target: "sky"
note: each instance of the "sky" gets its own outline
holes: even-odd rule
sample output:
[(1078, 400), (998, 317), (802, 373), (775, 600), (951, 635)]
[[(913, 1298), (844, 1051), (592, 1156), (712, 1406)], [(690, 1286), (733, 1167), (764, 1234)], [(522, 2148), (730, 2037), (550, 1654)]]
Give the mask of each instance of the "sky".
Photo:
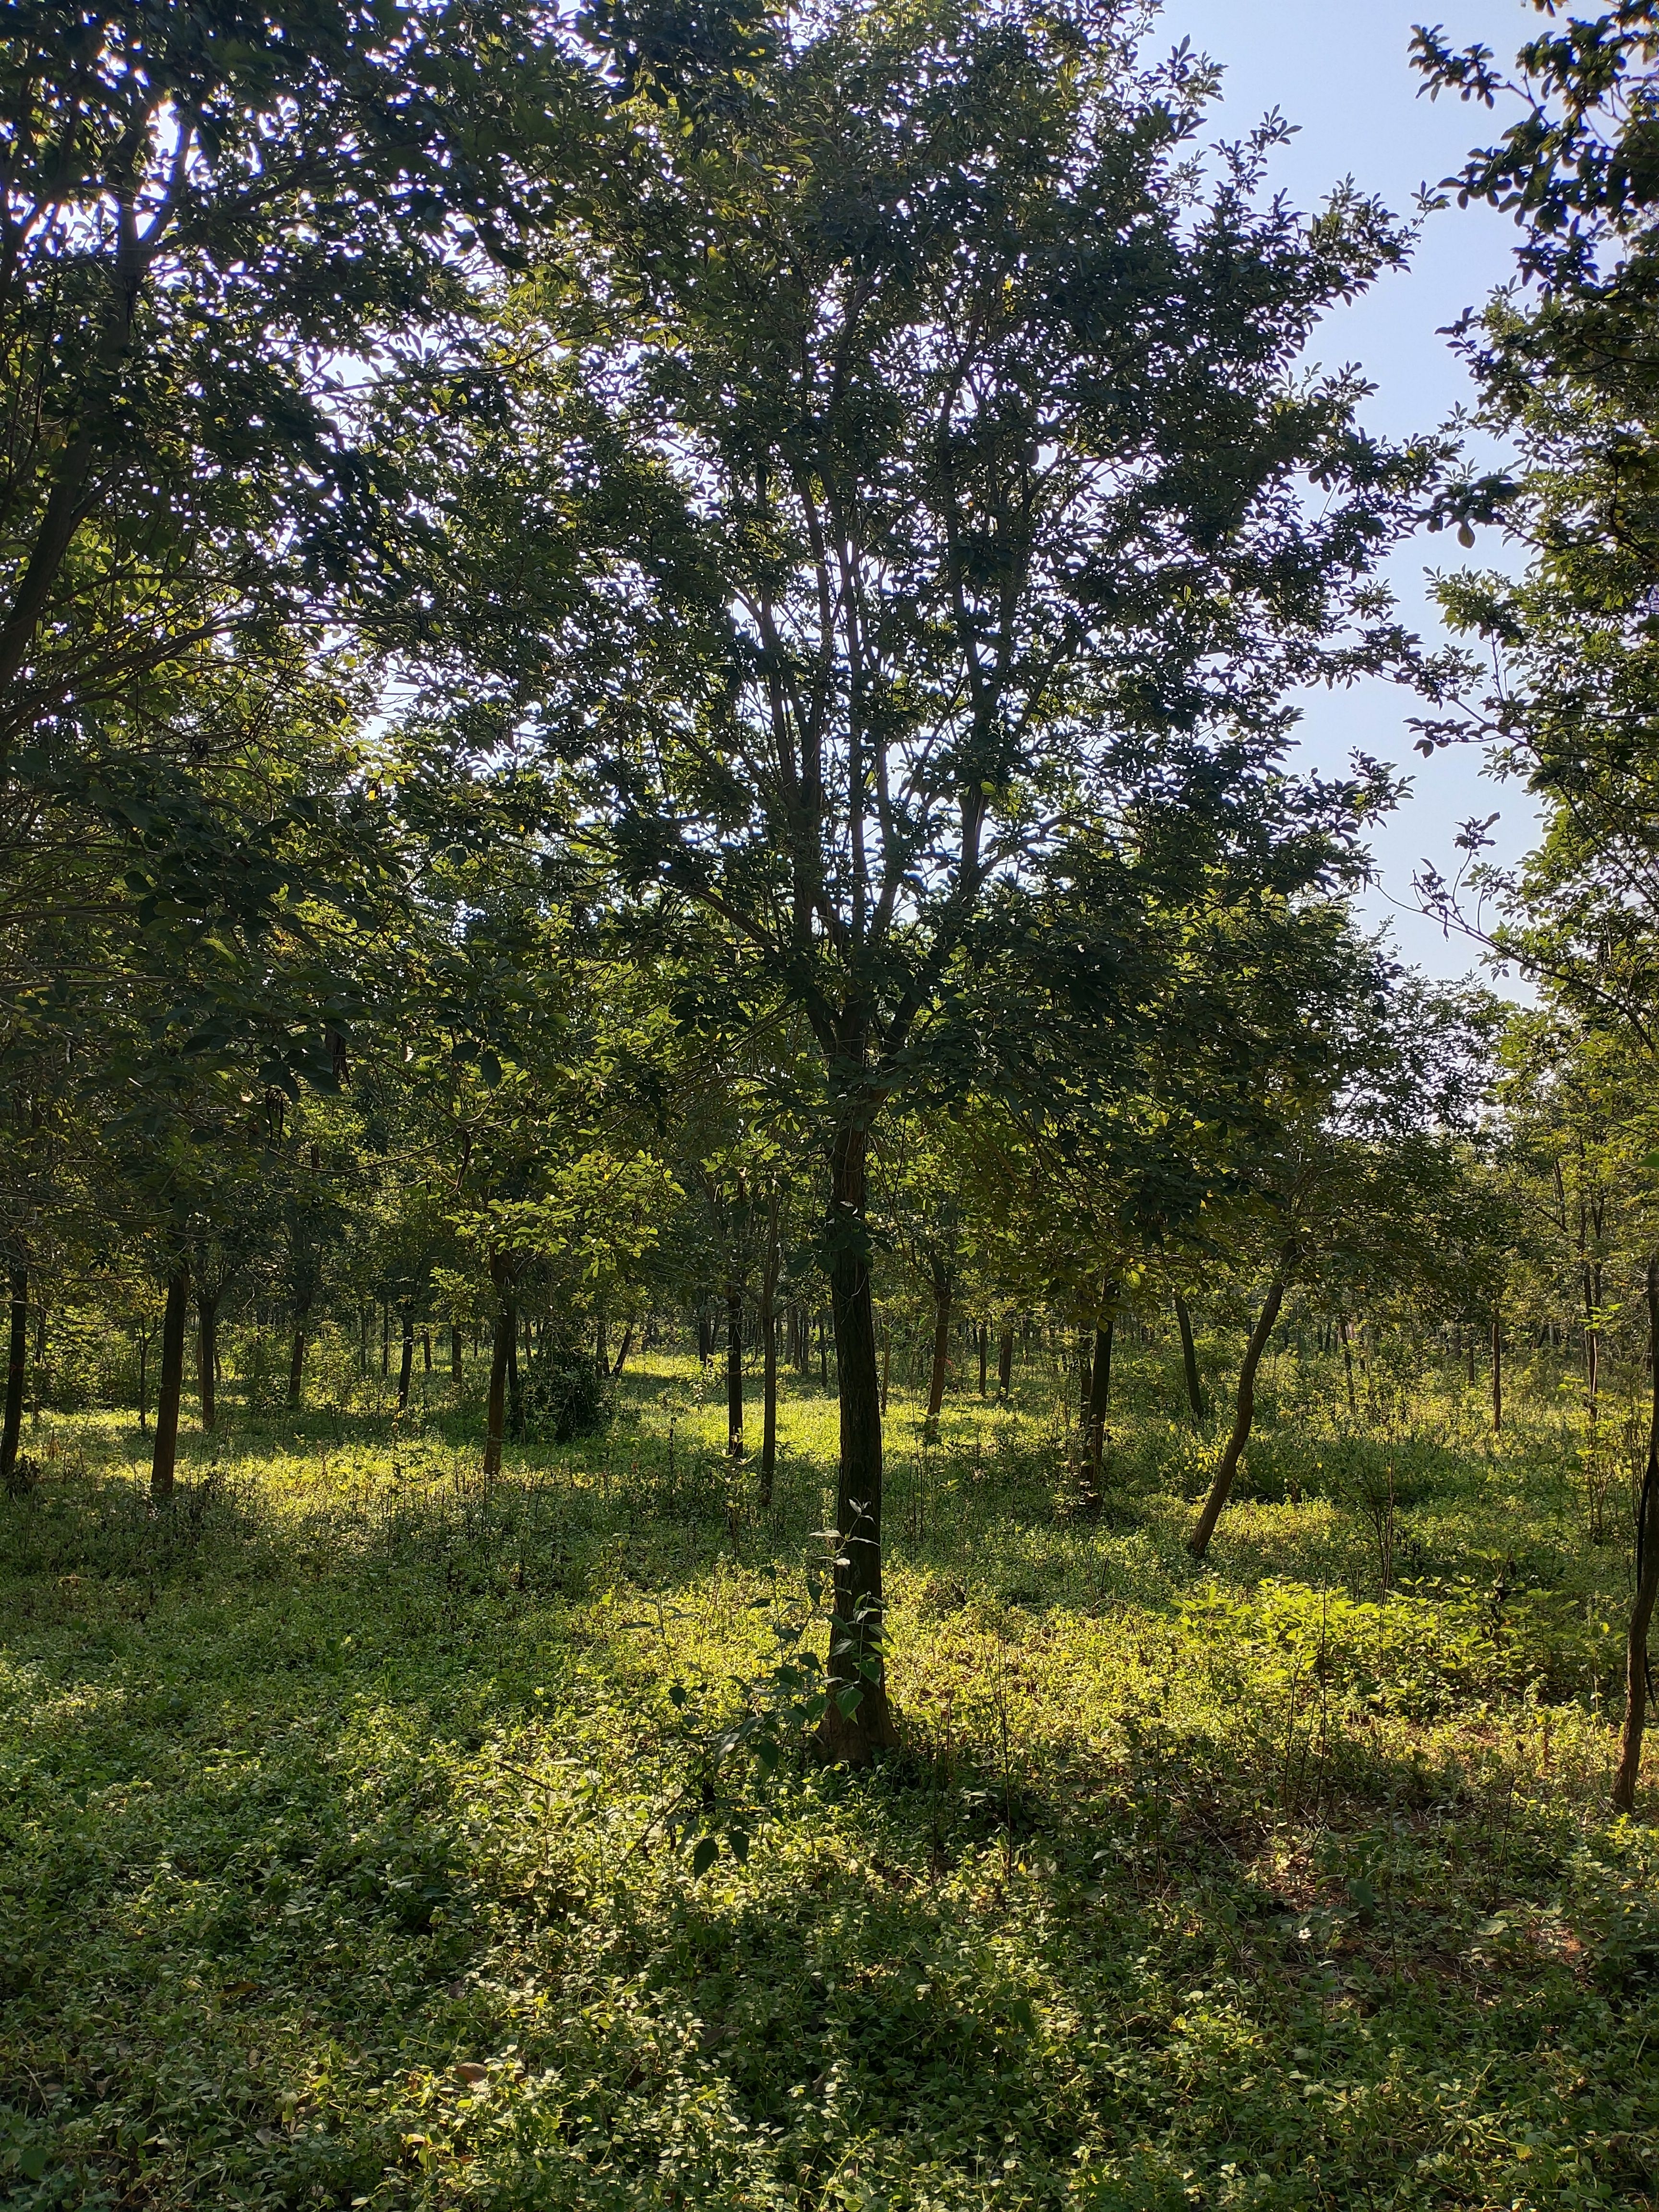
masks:
[[(1143, 52), (1147, 58), (1185, 39), (1225, 69), (1215, 135), (1237, 137), (1275, 106), (1298, 131), (1273, 161), (1273, 183), (1309, 208), (1347, 175), (1398, 213), (1411, 213), (1419, 186), (1452, 174), (1471, 148), (1492, 143), (1510, 117), (1449, 97), (1422, 97), (1407, 53), (1415, 22), (1439, 23), (1454, 46), (1485, 43), (1505, 63), (1542, 26), (1525, 0), (1442, 0), (1438, 8), (1402, 0), (1168, 0)], [(1306, 697), (1300, 735), (1309, 762), (1340, 769), (1355, 748), (1410, 768), (1413, 793), (1371, 840), (1379, 879), (1363, 903), (1374, 921), (1390, 921), (1396, 950), (1413, 963), (1443, 978), (1468, 973), (1479, 957), (1466, 939), (1447, 939), (1414, 909), (1411, 878), (1425, 859), (1453, 873), (1455, 834), (1462, 820), (1496, 813), (1494, 859), (1516, 860), (1532, 842), (1535, 819), (1525, 791), (1485, 776), (1479, 755), (1458, 749), (1425, 762), (1412, 750), (1411, 695), (1378, 683)], [(1383, 435), (1433, 429), (1474, 395), (1468, 379), (1440, 331), (1510, 277), (1517, 234), (1509, 216), (1455, 204), (1425, 219), (1411, 268), (1382, 277), (1367, 295), (1326, 320), (1310, 354), (1329, 367), (1358, 362), (1376, 387), (1363, 419)], [(1427, 637), (1442, 635), (1425, 583), (1425, 570), (1462, 563), (1514, 568), (1516, 557), (1496, 531), (1481, 531), (1473, 552), (1462, 552), (1450, 533), (1417, 538), (1395, 552), (1387, 571), (1407, 619)], [(1508, 996), (1524, 995), (1513, 976), (1499, 985)]]

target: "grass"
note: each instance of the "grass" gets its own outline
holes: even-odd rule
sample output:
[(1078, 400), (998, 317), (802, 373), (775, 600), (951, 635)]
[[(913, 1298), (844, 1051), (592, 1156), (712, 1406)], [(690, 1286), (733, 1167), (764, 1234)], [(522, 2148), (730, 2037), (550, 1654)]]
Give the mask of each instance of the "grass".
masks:
[[(763, 1687), (825, 1516), (834, 1408), (814, 1384), (791, 1385), (776, 1510), (717, 1457), (719, 1413), (684, 1359), (636, 1372), (607, 1440), (518, 1455), (486, 1493), (465, 1423), (436, 1410), (398, 1427), (374, 1412), (232, 1417), (216, 1452), (194, 1439), (178, 1505), (153, 1516), (142, 1493), (142, 1438), (113, 1415), (48, 1416), (28, 1441), (46, 1479), (0, 1510), (0, 2199), (21, 2206), (842, 2207), (851, 2212), (1014, 2209), (1650, 2205), (1659, 2170), (1659, 1845), (1606, 1810), (1629, 1550), (1588, 1538), (1594, 1503), (1552, 1377), (1511, 1378), (1512, 1427), (1497, 1447), (1455, 1377), (1406, 1376), (1347, 1417), (1340, 1377), (1278, 1362), (1245, 1486), (1203, 1570), (1181, 1547), (1206, 1451), (1181, 1423), (1165, 1346), (1126, 1360), (1106, 1498), (1097, 1513), (1073, 1510), (1048, 1377), (1030, 1370), (1013, 1412), (952, 1401), (940, 1449), (920, 1448), (914, 1404), (895, 1401), (890, 1488), (893, 1678), (907, 1747), (871, 1776), (719, 1753), (719, 1725)], [(691, 1845), (723, 1838), (702, 1875)]]

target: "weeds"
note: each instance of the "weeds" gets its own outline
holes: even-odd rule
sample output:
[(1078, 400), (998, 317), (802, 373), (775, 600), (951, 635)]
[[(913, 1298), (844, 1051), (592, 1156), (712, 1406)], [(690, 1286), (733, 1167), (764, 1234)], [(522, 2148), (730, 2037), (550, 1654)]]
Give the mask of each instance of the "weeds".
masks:
[(662, 1362), (631, 1376), (609, 1442), (520, 1452), (490, 1486), (436, 1409), (389, 1430), (372, 1414), (243, 1418), (161, 1515), (149, 1508), (129, 1432), (92, 1416), (64, 1422), (28, 1494), (3, 1502), (4, 1851), (0, 1865), (1, 2186), (18, 2205), (470, 2207), (1116, 2208), (1641, 2204), (1659, 2147), (1659, 1856), (1648, 1830), (1604, 1816), (1622, 1553), (1584, 1543), (1583, 1488), (1562, 1469), (1551, 1407), (1492, 1449), (1427, 1392), (1377, 1438), (1311, 1405), (1265, 1431), (1203, 1574), (1181, 1545), (1208, 1446), (1187, 1426), (1121, 1406), (1100, 1511), (1077, 1516), (1051, 1408), (958, 1406), (925, 1454), (895, 1393), (890, 1635), (906, 1751), (868, 1777), (823, 1769), (809, 1751), (826, 1632), (806, 1583), (832, 1464), (831, 1402), (811, 1389), (788, 1401), (776, 1498), (763, 1518), (720, 1455), (720, 1412)]

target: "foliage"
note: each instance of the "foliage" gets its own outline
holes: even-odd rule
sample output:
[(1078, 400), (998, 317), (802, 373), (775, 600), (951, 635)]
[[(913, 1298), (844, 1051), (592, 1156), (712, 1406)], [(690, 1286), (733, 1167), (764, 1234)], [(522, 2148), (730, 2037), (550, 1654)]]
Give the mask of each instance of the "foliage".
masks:
[[(1183, 1498), (1123, 1466), (1122, 1519), (1082, 1526), (1056, 1510), (1041, 1448), (1042, 1370), (1021, 1370), (1027, 1406), (1000, 1421), (948, 1408), (925, 1534), (906, 1534), (911, 1477), (896, 1473), (892, 1677), (915, 1736), (905, 1759), (866, 1778), (756, 1752), (788, 1655), (823, 1489), (830, 1401), (792, 1398), (786, 1540), (722, 1512), (721, 1427), (669, 1479), (658, 1371), (639, 1380), (623, 1447), (517, 1459), (493, 1493), (455, 1482), (441, 1431), (387, 1454), (374, 1427), (257, 1430), (161, 1520), (134, 1496), (118, 1432), (59, 1423), (87, 1461), (5, 1510), (8, 2180), (21, 2203), (113, 2203), (138, 2182), (157, 2205), (349, 2194), (386, 2203), (799, 2203), (1175, 2204), (1198, 2174), (1218, 2202), (1291, 2208), (1320, 2200), (1595, 2205), (1640, 2197), (1659, 2137), (1639, 2049), (1652, 2024), (1651, 1856), (1643, 1834), (1599, 1811), (1604, 1738), (1595, 1707), (1619, 1565), (1574, 1545), (1547, 1387), (1497, 1455), (1469, 1431), (1452, 1367), (1412, 1403), (1413, 1583), (1379, 1601), (1370, 1526), (1325, 1497), (1237, 1506), (1206, 1576), (1182, 1565)], [(1318, 1369), (1326, 1458), (1342, 1457), (1340, 1378)], [(1126, 1390), (1162, 1389), (1152, 1349), (1126, 1363)], [(695, 1856), (696, 1838), (743, 1834), (747, 1849)]]

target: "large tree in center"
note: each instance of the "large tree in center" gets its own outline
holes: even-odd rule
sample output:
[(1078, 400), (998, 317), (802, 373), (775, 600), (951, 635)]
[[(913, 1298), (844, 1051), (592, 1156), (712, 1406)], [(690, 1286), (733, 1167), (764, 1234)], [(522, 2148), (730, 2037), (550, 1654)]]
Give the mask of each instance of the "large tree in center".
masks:
[[(992, 890), (1058, 833), (1136, 789), (1210, 773), (1212, 738), (1261, 760), (1284, 739), (1285, 687), (1373, 665), (1401, 644), (1370, 572), (1419, 495), (1432, 453), (1383, 450), (1356, 430), (1357, 380), (1304, 374), (1299, 357), (1318, 317), (1403, 252), (1384, 214), (1349, 189), (1310, 219), (1261, 192), (1277, 124), (1235, 148), (1197, 149), (1213, 72), (1187, 52), (1144, 69), (1129, 42), (1139, 10), (925, 0), (817, 12), (741, 102), (692, 131), (642, 126), (655, 146), (624, 197), (597, 197), (582, 296), (540, 287), (523, 313), (544, 337), (537, 369), (493, 423), (453, 432), (471, 477), (443, 509), (470, 571), (459, 649), (490, 653), (516, 704), (589, 792), (591, 830), (633, 890), (718, 914), (739, 951), (737, 991), (804, 1012), (819, 1046), (841, 1407), (837, 1681), (825, 1736), (836, 1754), (860, 1759), (893, 1737), (880, 1662), (882, 1441), (866, 1223), (866, 1155), (877, 1116), (911, 1079), (952, 963)], [(612, 533), (601, 562), (572, 522), (609, 488)], [(581, 622), (571, 579), (584, 561), (613, 627)]]

